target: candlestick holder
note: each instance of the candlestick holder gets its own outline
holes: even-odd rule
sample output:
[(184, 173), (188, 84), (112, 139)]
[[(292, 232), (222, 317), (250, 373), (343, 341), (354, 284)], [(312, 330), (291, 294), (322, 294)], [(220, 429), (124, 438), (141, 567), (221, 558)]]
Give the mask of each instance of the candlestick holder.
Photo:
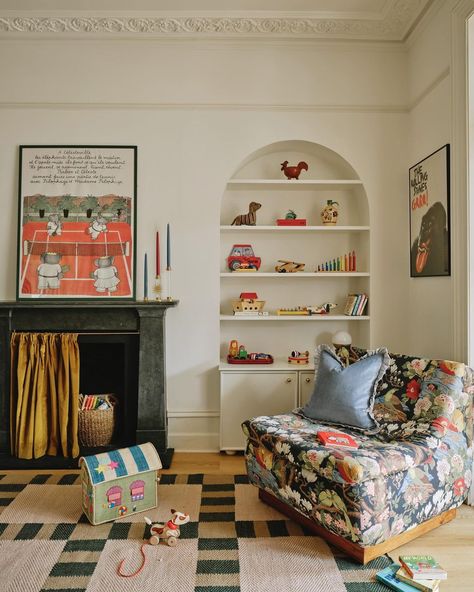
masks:
[(167, 292), (168, 296), (167, 297), (167, 301), (171, 301), (173, 300), (171, 296), (171, 271), (172, 271), (170, 266), (168, 266), (166, 270), (167, 272)]
[(161, 302), (162, 298), (161, 296), (162, 292), (162, 287), (160, 274), (155, 277), (155, 282), (154, 284), (153, 291), (155, 295), (155, 300)]

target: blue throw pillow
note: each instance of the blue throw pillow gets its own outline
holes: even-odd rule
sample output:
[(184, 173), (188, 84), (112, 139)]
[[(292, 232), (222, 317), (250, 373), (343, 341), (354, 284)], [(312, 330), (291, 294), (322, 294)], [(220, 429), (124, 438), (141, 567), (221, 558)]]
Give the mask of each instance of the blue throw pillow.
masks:
[(390, 358), (385, 348), (379, 349), (369, 353), (358, 361), (346, 367), (331, 348), (322, 344), (316, 351), (315, 360), (315, 384), (312, 396), (301, 412), (305, 416), (310, 419), (365, 431), (376, 431), (379, 426), (373, 415), (374, 400), (378, 383), (382, 378), (390, 362)]

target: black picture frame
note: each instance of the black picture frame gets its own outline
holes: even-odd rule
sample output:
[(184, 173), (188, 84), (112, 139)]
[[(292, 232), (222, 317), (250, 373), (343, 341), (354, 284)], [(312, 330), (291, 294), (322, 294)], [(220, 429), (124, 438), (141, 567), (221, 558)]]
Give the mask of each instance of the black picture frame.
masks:
[(136, 301), (137, 146), (125, 145), (92, 145), (19, 145), (19, 165), (16, 300), (85, 301)]
[(446, 144), (417, 163), (409, 169), (409, 200), (410, 222), (410, 274), (411, 278), (451, 276), (450, 217), (450, 145)]

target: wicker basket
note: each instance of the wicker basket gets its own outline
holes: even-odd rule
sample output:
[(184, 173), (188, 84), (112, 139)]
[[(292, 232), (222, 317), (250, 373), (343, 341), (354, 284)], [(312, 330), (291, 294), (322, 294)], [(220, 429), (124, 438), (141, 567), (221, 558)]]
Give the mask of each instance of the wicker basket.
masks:
[(116, 398), (108, 394), (105, 398), (112, 404), (111, 408), (103, 410), (96, 409), (94, 410), (79, 410), (78, 423), (78, 433), (80, 444), (84, 446), (91, 447), (105, 446), (111, 444), (115, 426), (115, 410), (117, 402)]

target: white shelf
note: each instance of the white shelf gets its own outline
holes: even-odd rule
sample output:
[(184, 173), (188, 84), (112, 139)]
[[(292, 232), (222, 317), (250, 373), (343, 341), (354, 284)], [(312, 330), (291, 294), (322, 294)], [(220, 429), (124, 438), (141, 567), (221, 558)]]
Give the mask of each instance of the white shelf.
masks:
[(307, 364), (291, 364), (284, 358), (275, 358), (273, 364), (230, 364), (225, 360), (221, 360), (219, 366), (219, 370), (239, 372), (268, 372), (281, 371), (285, 372), (300, 371), (314, 371), (314, 362), (310, 357), (310, 362)]
[(326, 321), (366, 321), (370, 320), (370, 316), (357, 316), (328, 314), (322, 315), (272, 315), (250, 316), (237, 315), (239, 316), (220, 314), (220, 321), (231, 321), (235, 322), (246, 321), (258, 322), (263, 321), (296, 321), (303, 322)]
[(244, 225), (240, 226), (224, 225), (220, 226), (221, 231), (239, 232), (258, 231), (276, 231), (303, 232), (307, 231), (316, 232), (361, 232), (370, 230), (370, 226), (324, 226), (320, 225), (316, 226), (286, 226), (270, 225), (250, 226)]
[(252, 278), (311, 278), (325, 278), (329, 277), (333, 278), (352, 277), (370, 277), (370, 272), (299, 272), (289, 273), (267, 272), (220, 272), (220, 278), (230, 278), (245, 277), (245, 279)]
[(282, 179), (231, 179), (227, 185), (229, 189), (245, 189), (252, 188), (256, 189), (260, 188), (269, 189), (287, 189), (290, 187), (293, 189), (308, 189), (323, 188), (332, 189), (358, 187), (362, 187), (362, 181), (357, 179), (327, 179), (323, 180), (307, 179), (290, 180)]

